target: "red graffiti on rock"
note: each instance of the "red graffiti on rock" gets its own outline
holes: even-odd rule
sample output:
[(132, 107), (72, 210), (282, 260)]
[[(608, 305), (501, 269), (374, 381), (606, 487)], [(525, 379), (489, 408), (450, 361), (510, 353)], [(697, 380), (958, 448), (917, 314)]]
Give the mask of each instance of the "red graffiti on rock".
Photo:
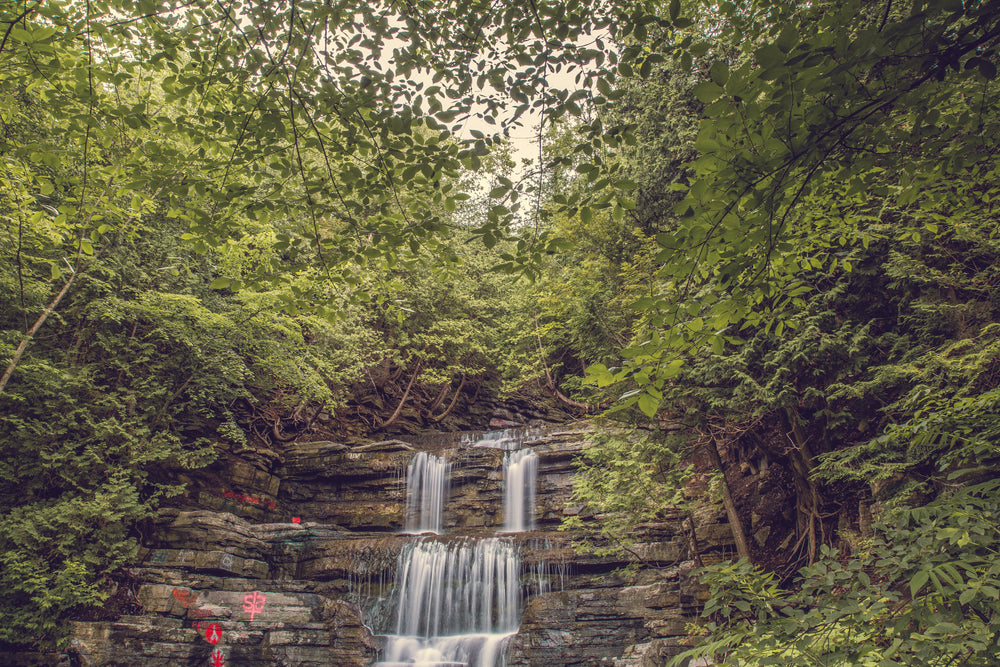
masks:
[(226, 499), (234, 499), (244, 503), (258, 505), (263, 505), (272, 510), (276, 509), (276, 505), (275, 501), (266, 498), (262, 498), (236, 492), (223, 488), (223, 494)]
[(199, 607), (198, 596), (189, 590), (175, 588), (173, 590), (173, 595), (188, 611), (188, 617), (195, 619), (204, 619), (211, 615), (209, 611), (198, 608)]
[(197, 603), (197, 596), (191, 590), (180, 589), (175, 587), (173, 590), (173, 596), (186, 608), (187, 608)]
[(208, 626), (205, 631), (205, 640), (214, 645), (218, 643), (221, 638), (222, 632), (220, 627), (216, 622)]
[(212, 667), (224, 667), (225, 664), (224, 659), (224, 653), (220, 649), (216, 649), (211, 653), (212, 663)]
[(251, 594), (244, 595), (244, 599), (243, 610), (250, 614), (250, 620), (252, 623), (254, 619), (254, 615), (263, 611), (266, 601), (266, 597), (262, 594), (256, 591)]

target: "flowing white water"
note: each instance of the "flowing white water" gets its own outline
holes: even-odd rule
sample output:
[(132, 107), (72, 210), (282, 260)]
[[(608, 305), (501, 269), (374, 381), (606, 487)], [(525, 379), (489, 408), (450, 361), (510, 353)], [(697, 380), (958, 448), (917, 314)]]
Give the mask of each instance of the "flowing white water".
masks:
[(495, 538), (447, 543), (431, 540), (422, 540), (407, 546), (400, 554), (397, 571), (400, 592), (395, 635), (388, 636), (383, 665), (468, 665), (474, 667), (496, 667), (504, 640), (517, 631), (520, 609), (520, 555), (511, 541)]
[(538, 457), (532, 449), (522, 449), (505, 454), (503, 465), (504, 483), (504, 532), (518, 532), (535, 529), (535, 504)]
[(475, 435), (463, 436), (462, 443), (473, 447), (499, 449), (509, 451), (521, 449), (526, 442), (540, 435), (541, 430), (521, 427), (489, 431)]
[(441, 533), (443, 511), (449, 490), (451, 465), (442, 457), (435, 456), (426, 452), (418, 452), (411, 461), (407, 473), (407, 499), (406, 532), (417, 533), (428, 532)]
[[(553, 574), (544, 559), (533, 559), (523, 568), (519, 550), (511, 538), (459, 539), (416, 538), (400, 552), (396, 570), (396, 594), (378, 601), (381, 606), (396, 598), (395, 627), (385, 637), (382, 667), (499, 667), (504, 664), (504, 644), (517, 632), (522, 605), (522, 587), (536, 595), (550, 591)], [(506, 450), (503, 460), (504, 500), (504, 532), (528, 531), (535, 528), (535, 503), (539, 456), (532, 450), (524, 447), (532, 436), (529, 429), (512, 429), (462, 436), (461, 445)], [(406, 475), (407, 499), (406, 532), (441, 532), (443, 511), (449, 492), (451, 466), (444, 457), (421, 452), (412, 457)], [(385, 631), (392, 620), (383, 616)]]

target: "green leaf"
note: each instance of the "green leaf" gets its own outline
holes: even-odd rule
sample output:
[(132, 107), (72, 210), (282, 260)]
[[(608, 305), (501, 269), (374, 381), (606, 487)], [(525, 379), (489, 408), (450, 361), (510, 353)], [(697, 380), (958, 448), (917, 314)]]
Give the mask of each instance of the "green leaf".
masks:
[(44, 41), (53, 36), (57, 32), (57, 28), (53, 26), (46, 26), (32, 30), (31, 35), (31, 40), (37, 42)]
[(784, 62), (785, 56), (783, 52), (776, 46), (772, 44), (767, 44), (756, 51), (757, 60), (761, 67), (765, 68), (769, 68)]
[(232, 284), (232, 280), (230, 278), (220, 277), (212, 281), (210, 285), (209, 284), (210, 289), (223, 289), (227, 288)]
[(721, 60), (716, 60), (710, 68), (710, 75), (712, 80), (720, 87), (725, 85), (729, 77), (729, 69), (727, 63)]
[(654, 417), (659, 407), (659, 401), (654, 396), (644, 392), (638, 396), (637, 403), (639, 408), (647, 417), (652, 418)]
[(917, 594), (929, 580), (929, 571), (925, 570), (921, 570), (916, 573), (909, 583), (909, 587), (911, 598), (915, 598)]
[(789, 53), (794, 46), (798, 43), (799, 38), (798, 31), (792, 23), (785, 23), (781, 30), (778, 38), (776, 42), (777, 47), (785, 54)]
[(703, 81), (696, 85), (693, 90), (694, 97), (707, 104), (712, 103), (722, 95), (724, 91), (718, 84), (713, 81)]

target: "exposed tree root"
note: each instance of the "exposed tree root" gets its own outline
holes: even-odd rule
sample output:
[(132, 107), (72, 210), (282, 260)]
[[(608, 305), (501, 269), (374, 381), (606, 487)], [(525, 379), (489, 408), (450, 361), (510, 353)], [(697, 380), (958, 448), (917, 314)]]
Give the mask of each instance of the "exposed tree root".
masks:
[(383, 429), (396, 422), (398, 419), (406, 402), (409, 397), (415, 381), (419, 376), (421, 372), (421, 364), (418, 363), (411, 377), (397, 406), (391, 416), (376, 427), (373, 431), (378, 431)]
[[(425, 415), (429, 417), (438, 409), (446, 397), (451, 384), (451, 379), (448, 382), (444, 383), (441, 389), (437, 395), (427, 408), (426, 407)], [(464, 383), (464, 376), (463, 381)]]
[[(466, 382), (465, 376), (463, 376), (458, 387), (455, 392), (450, 403), (443, 413), (437, 416), (430, 416), (430, 422), (437, 423), (444, 419), (452, 410), (455, 406), (463, 388)], [(433, 408), (428, 411), (433, 413)]]
[(588, 413), (594, 410), (594, 407), (586, 403), (576, 401), (564, 395), (559, 389), (554, 379), (546, 367), (546, 380), (545, 387), (551, 391), (555, 396), (559, 400), (565, 404)]

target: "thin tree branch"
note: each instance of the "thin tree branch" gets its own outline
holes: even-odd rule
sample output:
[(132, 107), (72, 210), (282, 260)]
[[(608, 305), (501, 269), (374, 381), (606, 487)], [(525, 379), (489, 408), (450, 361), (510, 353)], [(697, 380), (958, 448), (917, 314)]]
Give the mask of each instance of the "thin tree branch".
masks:
[(13, 29), (17, 24), (26, 18), (29, 14), (33, 12), (41, 5), (41, 0), (32, 6), (27, 8), (19, 15), (10, 21), (8, 22), (8, 26), (0, 43), (0, 53), (2, 53)]

